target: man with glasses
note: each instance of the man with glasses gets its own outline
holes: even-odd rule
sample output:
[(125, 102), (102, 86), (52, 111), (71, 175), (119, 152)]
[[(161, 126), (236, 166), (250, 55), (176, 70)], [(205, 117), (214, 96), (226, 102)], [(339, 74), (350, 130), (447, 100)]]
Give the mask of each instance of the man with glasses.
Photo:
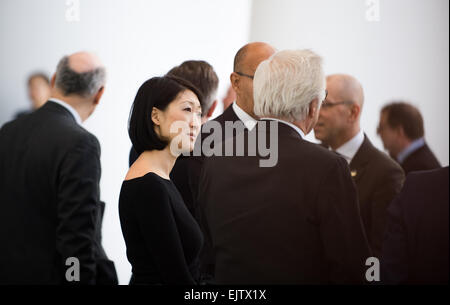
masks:
[(364, 99), (363, 89), (360, 83), (351, 75), (336, 74), (327, 77), (327, 87), (328, 95), (321, 107), (319, 118), (314, 130), (315, 135), (323, 144), (343, 157), (348, 163), (359, 194), (360, 212), (369, 242), (375, 256), (379, 256), (381, 252), (382, 241), (386, 222), (386, 208), (401, 188), (404, 180), (403, 170), (390, 158), (384, 153), (375, 148), (360, 127), (360, 120)]
[[(233, 70), (230, 76), (231, 85), (236, 94), (236, 101), (219, 116), (215, 119), (205, 123), (202, 127), (202, 131), (197, 141), (196, 145), (203, 145), (203, 140), (209, 137), (218, 130), (214, 128), (220, 125), (220, 134), (213, 136), (221, 140), (225, 140), (227, 136), (231, 136), (245, 130), (252, 130), (256, 124), (257, 117), (253, 111), (254, 104), (253, 95), (253, 80), (254, 74), (259, 64), (274, 54), (276, 50), (268, 44), (263, 42), (253, 42), (245, 45), (239, 49), (235, 56)], [(211, 245), (205, 243), (201, 256), (201, 272), (203, 280), (208, 281), (214, 277), (214, 260)], [(190, 174), (190, 181), (193, 191), (193, 202), (197, 201), (199, 185), (199, 178), (204, 159), (203, 155), (195, 160), (196, 164)], [(230, 125), (233, 130), (226, 132), (225, 128), (230, 128)], [(221, 175), (221, 172), (216, 171), (214, 175)], [(198, 213), (195, 218), (200, 219)], [(203, 231), (206, 229), (202, 226)]]
[[(257, 118), (253, 111), (254, 104), (253, 97), (253, 80), (254, 74), (258, 66), (262, 61), (267, 59), (275, 53), (275, 49), (269, 44), (262, 42), (255, 42), (244, 45), (235, 55), (233, 71), (230, 76), (230, 79), (232, 87), (236, 93), (236, 101), (229, 107), (225, 110), (223, 114), (212, 121), (218, 122), (221, 126), (223, 131), (225, 130), (225, 121), (234, 122), (241, 121), (248, 130), (250, 130), (255, 126)], [(207, 128), (208, 124), (205, 125)]]

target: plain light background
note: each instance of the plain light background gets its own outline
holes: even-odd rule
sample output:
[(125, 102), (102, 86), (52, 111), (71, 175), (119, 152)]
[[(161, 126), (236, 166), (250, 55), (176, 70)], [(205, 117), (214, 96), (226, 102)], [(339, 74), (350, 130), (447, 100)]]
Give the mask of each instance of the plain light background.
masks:
[[(161, 75), (185, 60), (204, 59), (213, 65), (220, 78), (219, 98), (223, 97), (229, 84), (229, 76), (236, 51), (247, 42), (260, 40), (271, 43), (278, 49), (310, 48), (324, 57), (326, 73), (347, 73), (355, 76), (363, 83), (366, 98), (362, 120), (362, 127), (376, 146), (382, 150), (381, 140), (376, 136), (379, 112), (383, 104), (393, 99), (405, 99), (418, 106), (424, 116), (427, 141), (443, 165), (448, 165), (449, 107), (449, 17), (447, 0), (304, 0), (165, 0), (79, 0), (80, 18), (78, 22), (67, 21), (66, 12), (73, 7), (73, 0), (1, 0), (0, 5), (0, 126), (11, 119), (16, 112), (29, 106), (26, 91), (26, 78), (33, 71), (43, 71), (52, 74), (61, 56), (81, 50), (96, 51), (108, 69), (108, 83), (100, 105), (84, 126), (99, 138), (102, 148), (102, 161), (101, 199), (107, 203), (103, 227), (103, 242), (106, 252), (115, 263), (121, 284), (127, 284), (132, 270), (127, 260), (118, 214), (118, 197), (122, 181), (127, 170), (130, 145), (126, 129), (130, 107), (139, 86), (150, 77)], [(307, 138), (314, 142), (314, 137), (311, 133)], [(215, 115), (221, 112), (220, 106)]]

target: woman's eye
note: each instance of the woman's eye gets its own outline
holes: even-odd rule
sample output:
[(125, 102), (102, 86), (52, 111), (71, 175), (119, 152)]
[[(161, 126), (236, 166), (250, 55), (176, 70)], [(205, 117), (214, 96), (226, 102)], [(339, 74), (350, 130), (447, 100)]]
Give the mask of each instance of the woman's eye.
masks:
[(192, 111), (191, 108), (190, 109), (189, 107), (182, 110), (190, 112)]

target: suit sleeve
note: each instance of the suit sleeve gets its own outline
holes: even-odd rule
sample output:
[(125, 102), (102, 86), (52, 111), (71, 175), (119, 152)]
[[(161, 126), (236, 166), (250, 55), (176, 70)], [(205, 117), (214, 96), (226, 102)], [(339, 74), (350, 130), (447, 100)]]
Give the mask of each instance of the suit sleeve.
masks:
[[(64, 273), (64, 276), (71, 265), (66, 266), (66, 260), (70, 257), (74, 257), (78, 259), (80, 268), (80, 283), (85, 284), (95, 284), (96, 273), (95, 254), (95, 240), (97, 217), (97, 210), (99, 202), (99, 182), (101, 173), (100, 160), (100, 147), (96, 138), (81, 138), (78, 143), (65, 157), (61, 165), (59, 177), (57, 194), (58, 198), (57, 215), (58, 222), (56, 234), (56, 242), (58, 251), (61, 255)], [(67, 279), (63, 276), (64, 281)]]
[(139, 191), (144, 195), (140, 198), (148, 198), (146, 200), (135, 202), (136, 213), (140, 229), (143, 233), (144, 238), (147, 248), (151, 254), (156, 266), (157, 266), (165, 284), (187, 284), (191, 285), (195, 284), (186, 262), (182, 244), (171, 206), (169, 195), (164, 187), (157, 180), (149, 189), (143, 189)]
[(402, 169), (399, 167), (391, 167), (380, 179), (380, 183), (376, 188), (371, 201), (371, 232), (367, 232), (370, 236), (371, 243), (374, 256), (380, 257), (384, 233), (385, 233), (387, 218), (387, 210), (389, 205), (401, 189), (404, 181), (404, 175)]
[(326, 258), (328, 262), (330, 275), (329, 276), (331, 283), (345, 284), (348, 283), (364, 283), (365, 275), (365, 261), (371, 255), (361, 219), (356, 189), (350, 174), (346, 161), (339, 158), (330, 169), (327, 175), (323, 180), (319, 192), (317, 209), (321, 235)]
[(385, 284), (402, 284), (407, 280), (408, 276), (407, 238), (405, 225), (403, 219), (401, 201), (401, 195), (395, 199), (389, 207), (388, 212), (388, 222), (383, 246), (381, 262), (381, 281)]

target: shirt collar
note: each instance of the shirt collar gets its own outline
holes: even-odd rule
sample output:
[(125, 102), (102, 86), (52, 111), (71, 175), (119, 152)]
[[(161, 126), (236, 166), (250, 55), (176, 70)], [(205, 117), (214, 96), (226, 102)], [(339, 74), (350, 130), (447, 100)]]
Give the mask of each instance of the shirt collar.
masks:
[(51, 101), (60, 105), (67, 109), (73, 116), (76, 122), (80, 125), (82, 124), (82, 121), (80, 116), (78, 113), (72, 106), (65, 102), (61, 100), (54, 98), (50, 98), (49, 101)]
[(289, 126), (298, 132), (302, 139), (306, 138), (305, 137), (305, 135), (303, 131), (297, 126), (291, 123), (280, 119), (275, 118), (271, 118), (265, 117), (260, 119), (272, 120), (280, 122), (285, 124)]
[(421, 138), (414, 140), (410, 145), (401, 152), (399, 153), (397, 157), (397, 161), (400, 163), (403, 163), (406, 158), (414, 152), (425, 145), (425, 141), (424, 138)]
[(356, 154), (360, 147), (364, 141), (364, 134), (362, 130), (360, 130), (353, 138), (348, 141), (338, 148), (337, 147), (336, 152), (343, 156), (347, 161), (349, 164), (353, 158)]
[(244, 124), (247, 129), (251, 131), (255, 126), (257, 122), (255, 119), (248, 114), (241, 108), (238, 106), (236, 102), (235, 101), (232, 105), (232, 107), (237, 116)]

